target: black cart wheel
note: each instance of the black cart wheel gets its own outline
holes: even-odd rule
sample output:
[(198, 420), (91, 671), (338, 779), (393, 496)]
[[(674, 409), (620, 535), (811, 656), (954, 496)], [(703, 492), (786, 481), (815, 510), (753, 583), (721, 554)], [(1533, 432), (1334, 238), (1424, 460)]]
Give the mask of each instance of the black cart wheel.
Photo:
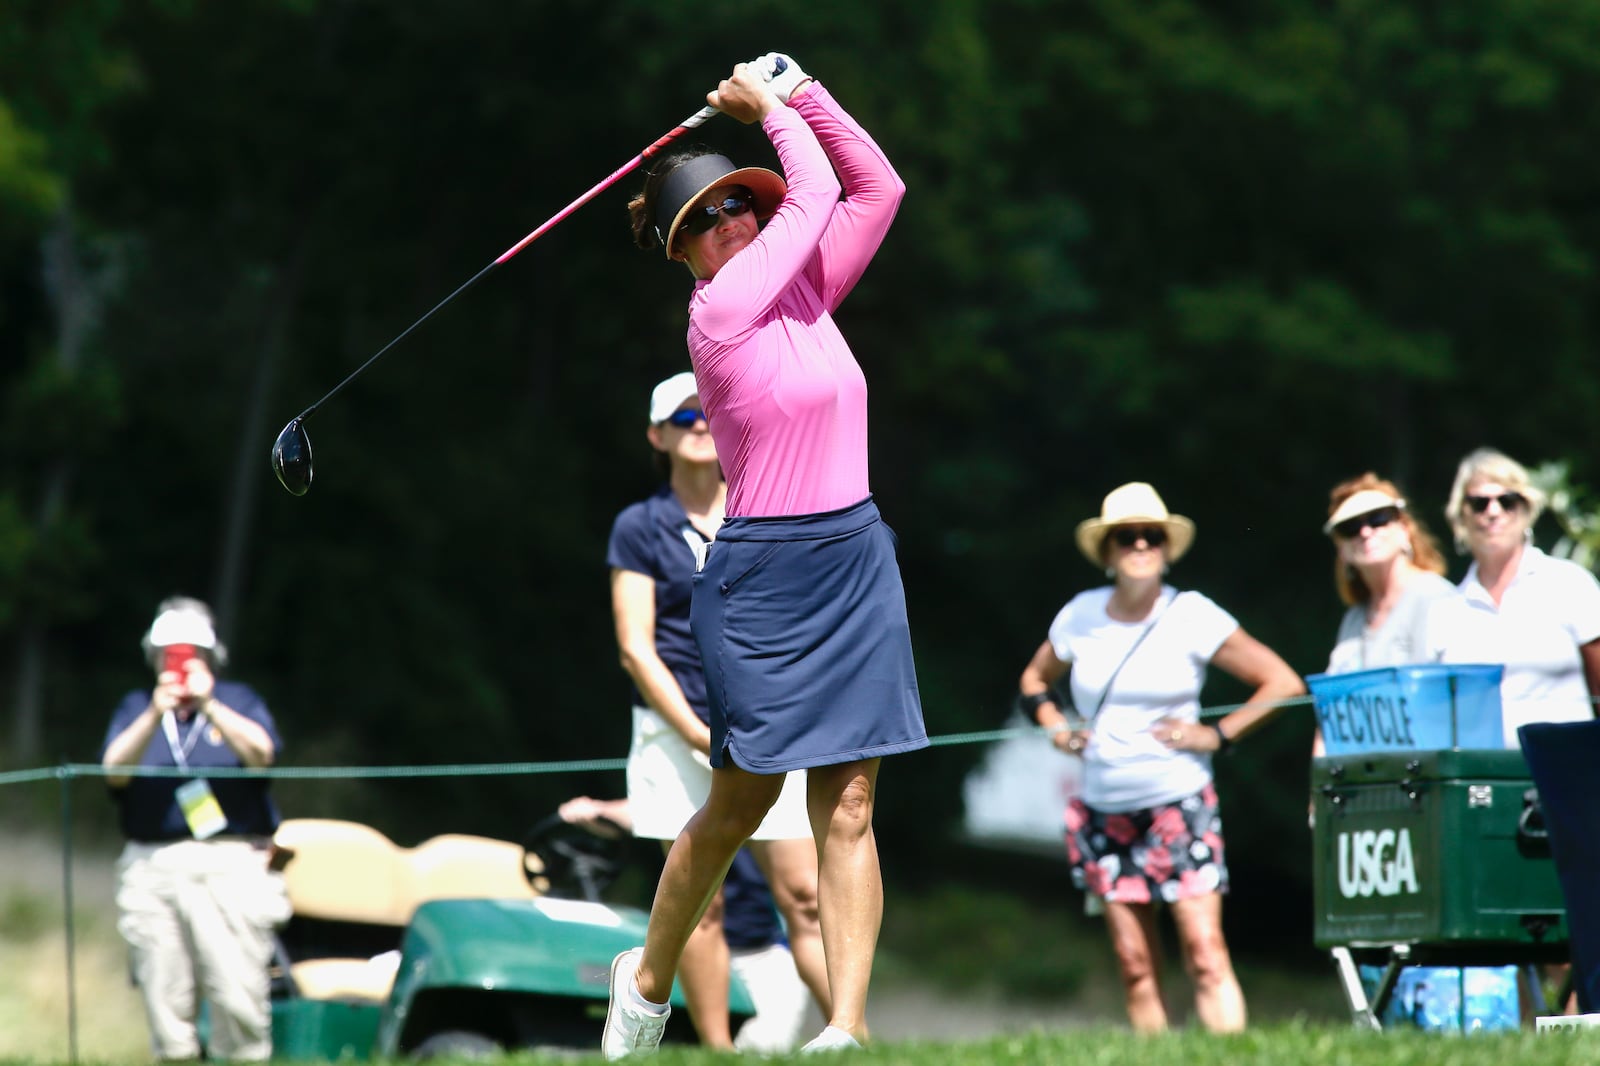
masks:
[(427, 1037), (413, 1051), (411, 1057), (417, 1060), (426, 1060), (436, 1058), (484, 1058), (498, 1054), (504, 1050), (498, 1042), (482, 1034), (464, 1030), (444, 1030)]

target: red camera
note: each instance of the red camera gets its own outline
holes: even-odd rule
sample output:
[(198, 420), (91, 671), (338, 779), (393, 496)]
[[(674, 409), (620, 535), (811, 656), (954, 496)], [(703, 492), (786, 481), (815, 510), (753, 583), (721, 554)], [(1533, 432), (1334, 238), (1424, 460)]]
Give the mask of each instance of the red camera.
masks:
[(192, 659), (198, 658), (200, 654), (196, 646), (185, 644), (175, 644), (164, 647), (163, 654), (162, 672), (176, 672), (182, 680), (187, 680), (186, 664)]

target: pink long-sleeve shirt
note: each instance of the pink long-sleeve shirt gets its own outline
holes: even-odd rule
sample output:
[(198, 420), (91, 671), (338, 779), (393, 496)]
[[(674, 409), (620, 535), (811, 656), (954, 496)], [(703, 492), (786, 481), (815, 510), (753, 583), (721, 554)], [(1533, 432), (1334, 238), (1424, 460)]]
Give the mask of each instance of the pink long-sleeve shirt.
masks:
[(838, 510), (868, 497), (867, 392), (865, 377), (831, 315), (856, 283), (887, 232), (906, 188), (878, 146), (820, 85), (814, 81), (792, 106), (774, 109), (761, 123), (775, 148), (789, 188), (786, 197), (758, 236), (720, 269), (712, 280), (698, 282), (690, 300), (688, 342), (700, 395), (728, 484), (727, 513), (731, 516), (793, 515)]

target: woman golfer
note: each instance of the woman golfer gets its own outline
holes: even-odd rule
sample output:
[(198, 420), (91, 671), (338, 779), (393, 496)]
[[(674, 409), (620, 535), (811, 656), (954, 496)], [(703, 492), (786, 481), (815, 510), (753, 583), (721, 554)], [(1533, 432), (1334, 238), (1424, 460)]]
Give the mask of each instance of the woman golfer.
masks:
[(905, 188), (879, 148), (827, 92), (787, 57), (774, 54), (736, 68), (706, 99), (741, 123), (761, 122), (788, 178), (705, 151), (680, 152), (657, 163), (629, 209), (636, 241), (686, 265), (696, 281), (689, 305), (688, 343), (701, 401), (727, 477), (726, 518), (693, 585), (692, 626), (704, 665), (711, 710), (713, 780), (708, 799), (676, 839), (666, 859), (643, 948), (622, 953), (613, 964), (603, 1051), (612, 1060), (656, 1048), (665, 1025), (668, 998), (684, 946), (734, 855), (778, 797), (787, 770), (808, 769), (807, 808), (819, 858), (819, 912), (833, 1010), (827, 1026), (807, 1048), (852, 1048), (867, 1040), (865, 1005), (884, 899), (871, 817), (880, 757), (927, 746), (893, 535), (880, 518), (867, 482), (866, 380), (831, 316), (865, 269), (889, 227)]

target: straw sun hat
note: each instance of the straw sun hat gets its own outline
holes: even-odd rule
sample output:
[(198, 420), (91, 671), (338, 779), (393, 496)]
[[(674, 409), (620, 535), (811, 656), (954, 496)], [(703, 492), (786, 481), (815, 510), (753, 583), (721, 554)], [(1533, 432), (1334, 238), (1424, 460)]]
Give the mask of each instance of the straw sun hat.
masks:
[(1076, 527), (1075, 540), (1082, 554), (1096, 567), (1104, 566), (1100, 551), (1104, 538), (1110, 529), (1124, 525), (1160, 525), (1167, 534), (1166, 557), (1169, 562), (1174, 562), (1187, 552), (1194, 538), (1195, 528), (1193, 521), (1185, 516), (1169, 513), (1161, 497), (1149, 483), (1133, 482), (1118, 487), (1104, 497), (1100, 517), (1084, 520)]

